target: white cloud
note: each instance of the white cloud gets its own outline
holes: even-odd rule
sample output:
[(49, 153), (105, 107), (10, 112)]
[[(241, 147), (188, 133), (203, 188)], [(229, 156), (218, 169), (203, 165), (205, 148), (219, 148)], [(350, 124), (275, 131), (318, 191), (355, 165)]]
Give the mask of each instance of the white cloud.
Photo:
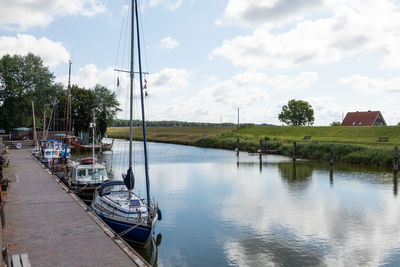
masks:
[[(110, 89), (116, 87), (116, 80), (115, 82), (116, 77), (113, 66), (103, 70), (99, 69), (93, 64), (89, 64), (81, 68), (73, 75), (71, 75), (71, 84), (75, 84), (81, 87), (89, 88), (93, 88), (97, 84), (103, 85)], [(68, 75), (64, 75), (56, 78), (56, 81), (67, 85), (68, 79)], [(73, 69), (73, 64), (72, 67)]]
[(318, 78), (318, 73), (312, 72), (302, 72), (297, 75), (297, 76), (293, 78), (283, 75), (278, 75), (271, 78), (270, 77), (270, 82), (273, 87), (277, 90), (295, 90), (305, 88), (316, 82)]
[(33, 1), (27, 0), (21, 0), (17, 1), (11, 0), (2, 0), (0, 12), (0, 27), (12, 30), (26, 30), (29, 28), (37, 26), (45, 26), (52, 22), (56, 17), (60, 17), (68, 15), (74, 15), (91, 16), (105, 11), (105, 7), (101, 0), (72, 0), (68, 1), (60, 0), (37, 0)]
[(310, 10), (316, 9), (322, 5), (324, 1), (318, 0), (305, 0), (293, 2), (292, 0), (249, 0), (245, 1), (239, 0), (230, 0), (225, 8), (222, 20), (216, 22), (219, 24), (235, 24), (251, 26), (264, 25), (269, 24), (276, 25), (283, 22), (285, 23), (302, 19), (304, 15), (310, 12)]
[[(372, 51), (383, 55), (381, 64), (382, 68), (400, 68), (400, 53), (397, 49), (400, 45), (400, 29), (395, 26), (400, 24), (400, 15), (399, 6), (387, 0), (355, 1), (333, 0), (325, 0), (323, 8), (328, 11), (324, 13), (313, 13), (316, 9), (312, 9), (307, 14), (307, 19), (293, 24), (284, 24), (272, 26), (267, 23), (269, 18), (259, 17), (269, 25), (255, 29), (251, 35), (235, 37), (231, 40), (224, 40), (222, 45), (214, 49), (210, 55), (211, 59), (221, 56), (231, 61), (233, 65), (249, 68), (259, 68), (267, 66), (277, 68), (289, 68), (304, 64), (320, 65), (339, 61), (346, 57)], [(229, 9), (229, 4), (237, 2), (233, 1), (228, 4), (227, 10), (234, 10), (229, 13), (232, 18), (243, 19), (243, 13), (233, 8)], [(246, 10), (256, 10), (261, 6), (256, 0), (241, 4), (246, 6)], [(285, 1), (263, 1), (264, 8), (268, 9)], [(306, 6), (315, 2), (311, 1), (301, 1)], [(277, 31), (275, 27), (281, 26), (288, 26)], [(265, 4), (270, 2), (270, 6)]]
[[(248, 71), (235, 75), (229, 79), (225, 80), (219, 80), (209, 76), (207, 80), (193, 95), (194, 90), (187, 92), (183, 90), (171, 98), (163, 98), (162, 106), (155, 102), (154, 107), (157, 111), (157, 119), (162, 119), (175, 118), (180, 120), (212, 121), (216, 122), (220, 120), (220, 114), (223, 118), (223, 121), (235, 121), (237, 107), (241, 107), (241, 115), (242, 121), (262, 123), (260, 122), (272, 122), (272, 120), (276, 120), (278, 107), (266, 105), (272, 91), (291, 90), (300, 89), (309, 86), (315, 82), (317, 78), (317, 73), (300, 73), (294, 77), (281, 75), (272, 77), (260, 72), (252, 72)], [(189, 78), (187, 88), (191, 88), (195, 83)]]
[(58, 64), (67, 62), (70, 56), (68, 52), (65, 48), (62, 43), (52, 41), (44, 37), (38, 39), (31, 35), (17, 34), (17, 37), (0, 36), (0, 57), (6, 54), (10, 54), (11, 55), (16, 54), (21, 55), (25, 55), (29, 52), (39, 56), (43, 59), (45, 65), (52, 67), (57, 66)]
[(163, 38), (160, 42), (160, 44), (161, 48), (166, 49), (171, 49), (177, 47), (179, 44), (179, 42), (175, 39), (171, 37), (165, 37), (167, 38)]
[(149, 75), (147, 80), (148, 84), (148, 88), (149, 94), (154, 95), (161, 94), (169, 92), (187, 88), (191, 74), (188, 70), (182, 69), (166, 68), (157, 73)]
[(374, 78), (369, 77), (356, 74), (349, 77), (343, 78), (339, 81), (342, 83), (351, 85), (354, 88), (360, 91), (365, 93), (388, 92), (400, 92), (400, 78), (393, 78), (385, 80), (384, 79)]
[(150, 0), (150, 1), (149, 5), (152, 7), (156, 7), (161, 6), (166, 9), (172, 10), (176, 10), (177, 9), (181, 6), (183, 1), (181, 0)]

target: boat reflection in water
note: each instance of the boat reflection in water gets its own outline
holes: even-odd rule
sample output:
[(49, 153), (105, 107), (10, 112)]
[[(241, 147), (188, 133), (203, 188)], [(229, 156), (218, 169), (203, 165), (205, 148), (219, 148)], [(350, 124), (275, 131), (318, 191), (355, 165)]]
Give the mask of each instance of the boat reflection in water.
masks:
[(146, 245), (147, 246), (138, 245), (138, 244), (127, 241), (128, 244), (133, 248), (152, 266), (157, 266), (158, 264), (158, 248), (161, 244), (162, 238), (162, 234), (158, 233), (156, 237), (153, 233), (153, 235), (150, 240)]

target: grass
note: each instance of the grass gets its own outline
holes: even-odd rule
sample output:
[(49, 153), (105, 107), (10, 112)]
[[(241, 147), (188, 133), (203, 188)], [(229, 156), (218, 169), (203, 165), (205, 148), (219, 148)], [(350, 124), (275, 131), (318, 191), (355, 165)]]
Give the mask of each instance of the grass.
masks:
[[(335, 143), (335, 160), (343, 162), (390, 167), (393, 163), (393, 147), (400, 144), (400, 126), (352, 127), (291, 127), (269, 126), (252, 126), (250, 127), (241, 127), (237, 130), (236, 127), (148, 127), (148, 132), (147, 136), (149, 141), (181, 144), (234, 150), (236, 147), (236, 139), (240, 139), (239, 149), (243, 151), (256, 152), (260, 146), (260, 140), (263, 140), (264, 144), (268, 143), (268, 150), (277, 150), (280, 154), (290, 156), (292, 155), (292, 142), (297, 140), (297, 158), (304, 158), (322, 160), (329, 160), (329, 143)], [(110, 127), (106, 133), (111, 137), (129, 139), (129, 127)], [(135, 126), (136, 140), (142, 140), (141, 128)], [(389, 142), (378, 142), (379, 137), (385, 137), (389, 138)], [(310, 139), (304, 140), (304, 136), (310, 136)]]
[[(189, 145), (196, 145), (196, 142), (206, 137), (211, 138), (227, 133), (231, 132), (237, 127), (222, 127), (212, 126), (210, 127), (147, 127), (147, 140), (149, 141), (169, 143), (173, 143)], [(129, 139), (129, 127), (109, 127), (106, 134), (110, 137), (115, 138)], [(142, 127), (134, 127), (134, 134), (135, 140), (142, 140)]]
[[(391, 145), (400, 143), (400, 126), (363, 126), (365, 127), (337, 126), (316, 127), (310, 126), (291, 127), (273, 126), (265, 127), (257, 126), (252, 127), (244, 127), (239, 129), (237, 133), (239, 135), (255, 139), (261, 139), (266, 137), (279, 139), (282, 142), (303, 141), (304, 136), (312, 136), (309, 141), (330, 142), (352, 143), (374, 145)], [(389, 142), (377, 142), (380, 136), (389, 138)]]

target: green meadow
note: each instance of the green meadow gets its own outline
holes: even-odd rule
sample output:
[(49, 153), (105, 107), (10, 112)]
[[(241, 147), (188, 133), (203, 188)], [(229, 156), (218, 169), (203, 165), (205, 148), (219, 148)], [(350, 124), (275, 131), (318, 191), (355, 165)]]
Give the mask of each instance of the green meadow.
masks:
[[(297, 142), (297, 157), (321, 160), (329, 160), (329, 146), (332, 142), (335, 146), (335, 161), (390, 167), (393, 161), (393, 147), (400, 144), (400, 126), (345, 127), (341, 126), (325, 127), (304, 126), (300, 127), (278, 126), (252, 126), (236, 128), (237, 127), (148, 127), (148, 141), (182, 144), (235, 150), (236, 146), (236, 141), (239, 137), (240, 142), (239, 149), (243, 151), (256, 152), (260, 146), (260, 140), (263, 140), (263, 149), (273, 150), (279, 154), (291, 156), (293, 140)], [(106, 133), (110, 137), (127, 139), (129, 135), (129, 127), (110, 127)], [(134, 132), (137, 140), (142, 140), (141, 127), (135, 127)], [(379, 138), (388, 138), (387, 142), (380, 142)]]

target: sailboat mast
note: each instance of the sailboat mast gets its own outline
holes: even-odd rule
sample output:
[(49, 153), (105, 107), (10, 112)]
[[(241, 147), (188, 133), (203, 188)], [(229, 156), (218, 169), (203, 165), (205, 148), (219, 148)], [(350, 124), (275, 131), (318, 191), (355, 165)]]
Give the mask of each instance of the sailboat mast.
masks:
[(133, 129), (133, 92), (134, 72), (134, 0), (132, 0), (131, 15), (131, 48), (130, 69), (130, 124), (129, 122), (130, 129), (129, 150), (129, 173), (131, 173), (132, 169), (132, 155)]
[(44, 106), (43, 115), (43, 126), (42, 124), (43, 128), (42, 140), (46, 140), (45, 135), (46, 120), (45, 113), (45, 108)]
[(35, 148), (36, 148), (40, 147), (38, 145), (37, 134), (36, 130), (35, 117), (34, 107), (34, 103), (32, 100), (32, 109), (33, 121), (34, 137)]
[(133, 0), (135, 4), (136, 24), (137, 41), (138, 51), (139, 76), (140, 89), (141, 101), (142, 121), (143, 141), (144, 151), (145, 169), (146, 185), (147, 201), (147, 205), (149, 209), (150, 207), (150, 184), (148, 170), (148, 159), (147, 150), (146, 129), (145, 117), (144, 106), (144, 95), (143, 93), (142, 74), (141, 58), (140, 41), (139, 28), (138, 9), (137, 0)]
[(92, 114), (92, 125), (91, 123), (92, 129), (92, 166), (94, 170), (95, 158), (95, 125), (96, 127), (95, 122), (95, 114), (93, 109)]
[(71, 88), (70, 84), (71, 70), (71, 61), (69, 61), (69, 75), (68, 79), (67, 96), (67, 105), (66, 122), (66, 128), (65, 139), (65, 143), (68, 144), (69, 126), (69, 122), (70, 104), (70, 100)]

